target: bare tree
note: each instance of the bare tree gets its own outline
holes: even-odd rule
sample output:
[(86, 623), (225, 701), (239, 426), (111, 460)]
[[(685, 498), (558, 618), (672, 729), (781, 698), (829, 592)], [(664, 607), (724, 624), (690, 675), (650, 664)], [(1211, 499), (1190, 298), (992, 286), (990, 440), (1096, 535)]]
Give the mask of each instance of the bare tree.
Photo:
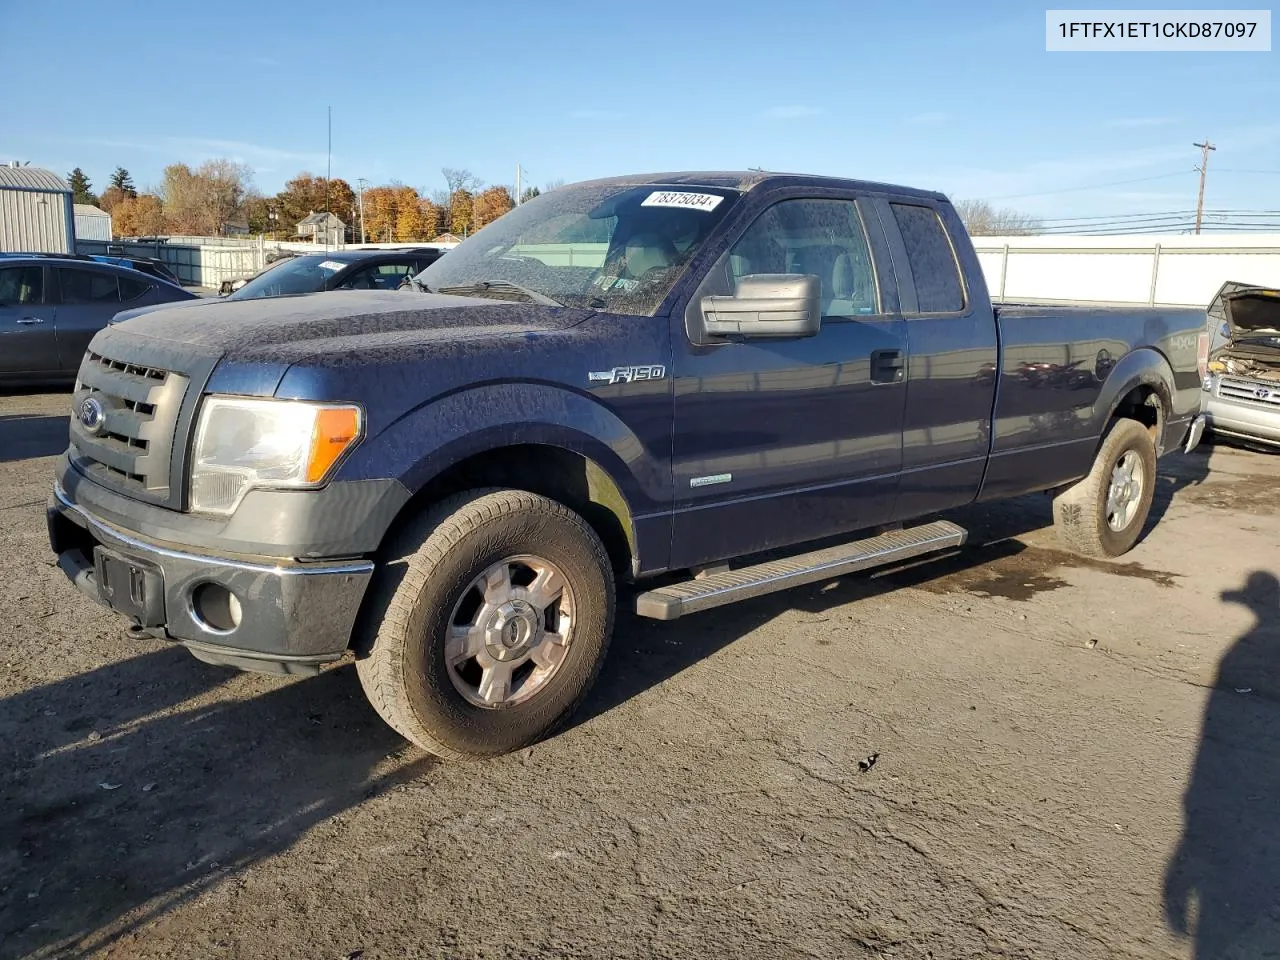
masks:
[(978, 200), (961, 200), (954, 203), (957, 212), (971, 235), (995, 235), (1014, 236), (1031, 234), (1040, 229), (1040, 221), (1033, 216), (1010, 209), (994, 209), (989, 202)]
[(481, 179), (465, 168), (442, 168), (442, 174), (446, 181), (448, 192), (451, 196), (459, 190), (465, 190), (473, 193), (484, 183)]

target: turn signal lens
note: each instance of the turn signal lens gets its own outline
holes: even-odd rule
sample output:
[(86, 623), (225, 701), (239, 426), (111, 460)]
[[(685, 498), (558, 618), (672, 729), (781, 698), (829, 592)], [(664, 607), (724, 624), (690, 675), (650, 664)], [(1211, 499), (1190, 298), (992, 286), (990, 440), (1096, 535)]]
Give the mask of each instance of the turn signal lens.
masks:
[(358, 407), (330, 407), (319, 410), (314, 423), (311, 440), (310, 453), (306, 473), (306, 482), (319, 483), (343, 454), (360, 436), (360, 419)]

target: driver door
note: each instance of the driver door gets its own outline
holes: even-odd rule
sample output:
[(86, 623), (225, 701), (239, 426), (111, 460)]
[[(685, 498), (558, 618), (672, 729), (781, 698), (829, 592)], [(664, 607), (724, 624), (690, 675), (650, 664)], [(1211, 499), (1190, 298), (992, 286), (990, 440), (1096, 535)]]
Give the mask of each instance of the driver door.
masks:
[[(902, 431), (906, 397), (904, 377), (907, 344), (904, 320), (899, 316), (885, 241), (873, 211), (865, 218), (856, 200), (797, 197), (767, 207), (710, 271), (672, 330), (675, 385), (673, 569), (786, 546), (887, 521), (892, 517), (902, 466)], [(817, 335), (799, 338), (745, 337), (718, 340), (698, 334), (701, 296), (732, 294), (735, 281), (746, 274), (817, 274), (822, 284), (822, 323)]]
[(0, 377), (26, 376), (37, 378), (57, 375), (59, 366), (55, 328), (55, 309), (46, 293), (49, 270), (39, 264), (0, 268)]

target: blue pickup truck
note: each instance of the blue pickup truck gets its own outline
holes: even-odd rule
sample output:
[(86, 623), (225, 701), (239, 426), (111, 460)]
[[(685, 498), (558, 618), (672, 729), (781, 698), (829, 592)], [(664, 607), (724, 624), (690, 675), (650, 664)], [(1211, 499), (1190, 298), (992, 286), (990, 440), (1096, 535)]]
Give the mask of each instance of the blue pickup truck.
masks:
[(112, 326), (95, 336), (78, 371), (68, 452), (60, 459), (48, 516), (51, 544), (65, 573), (91, 597), (132, 619), (134, 633), (177, 641), (208, 662), (274, 672), (308, 673), (353, 651), (362, 684), (378, 713), (405, 738), (442, 757), (484, 757), (520, 748), (547, 734), (575, 708), (598, 673), (613, 629), (617, 580), (663, 579), (634, 589), (637, 614), (667, 620), (777, 590), (959, 546), (966, 531), (937, 514), (965, 504), (1049, 490), (1064, 543), (1088, 556), (1115, 557), (1135, 544), (1149, 512), (1160, 454), (1196, 443), (1208, 342), (1204, 310), (992, 306), (972, 244), (949, 201), (937, 193), (859, 181), (751, 172), (638, 176), (566, 185), (520, 206), (423, 271), (406, 291), (362, 291), (162, 310)]

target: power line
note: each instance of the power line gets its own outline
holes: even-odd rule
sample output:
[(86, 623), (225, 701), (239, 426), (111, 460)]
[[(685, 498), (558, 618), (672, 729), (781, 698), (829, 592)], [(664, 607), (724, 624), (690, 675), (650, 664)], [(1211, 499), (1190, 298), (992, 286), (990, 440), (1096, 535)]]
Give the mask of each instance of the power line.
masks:
[(1006, 195), (988, 198), (990, 200), (1001, 200), (1016, 199), (1098, 189), (1106, 187), (1146, 182), (1186, 176), (1186, 171), (1175, 172), (1147, 177), (1137, 178), (1098, 184), (1070, 187), (1024, 194)]

